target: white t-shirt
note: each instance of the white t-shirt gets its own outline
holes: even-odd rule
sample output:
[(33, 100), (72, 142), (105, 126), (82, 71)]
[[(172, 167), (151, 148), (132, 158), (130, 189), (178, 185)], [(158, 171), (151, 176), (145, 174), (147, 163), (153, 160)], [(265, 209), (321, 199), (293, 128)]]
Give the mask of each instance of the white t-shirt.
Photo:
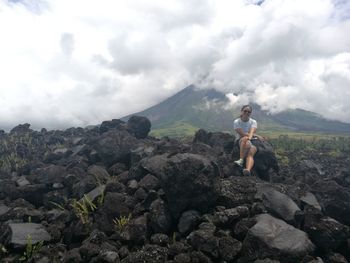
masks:
[[(239, 119), (234, 120), (234, 130), (239, 129), (237, 128), (242, 128), (244, 132), (245, 133), (249, 133), (249, 130), (252, 128), (257, 128), (257, 123), (255, 119), (249, 118), (249, 120), (245, 122), (240, 119), (242, 118), (237, 118)], [(236, 131), (236, 138), (240, 138), (240, 136)]]

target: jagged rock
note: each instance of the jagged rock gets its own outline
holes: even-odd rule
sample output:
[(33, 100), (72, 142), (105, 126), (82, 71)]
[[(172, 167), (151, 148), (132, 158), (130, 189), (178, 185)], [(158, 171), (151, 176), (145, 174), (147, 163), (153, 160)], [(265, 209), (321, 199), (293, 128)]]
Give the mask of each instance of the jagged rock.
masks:
[(1, 204), (0, 205), (0, 219), (1, 221), (1, 217), (7, 213), (10, 209), (11, 208), (5, 205)]
[(325, 256), (325, 262), (330, 263), (348, 263), (348, 262), (344, 256), (338, 253), (331, 253)]
[(311, 160), (303, 160), (298, 163), (294, 170), (294, 179), (310, 185), (311, 185), (321, 177), (323, 177), (325, 174), (321, 165)]
[(139, 200), (141, 200), (141, 201), (145, 200), (147, 196), (147, 192), (142, 188), (138, 188), (135, 193), (134, 196), (136, 198)]
[(64, 262), (82, 262), (82, 259), (78, 248), (74, 248), (70, 250), (66, 253), (66, 254), (64, 258)]
[(21, 197), (31, 203), (37, 207), (39, 207), (43, 205), (43, 202), (45, 194), (50, 190), (45, 184), (35, 184), (33, 185), (28, 185), (20, 187), (17, 188), (17, 190), (20, 194)]
[(154, 244), (161, 246), (167, 246), (169, 244), (169, 240), (170, 241), (168, 236), (164, 234), (158, 233), (153, 235), (152, 235), (150, 239), (150, 241)]
[(242, 204), (252, 204), (255, 199), (255, 195), (257, 191), (256, 184), (256, 178), (252, 177), (231, 177), (229, 178), (220, 180), (220, 191), (219, 196), (217, 201), (217, 205), (221, 205), (227, 208), (233, 208)]
[(313, 244), (309, 239), (306, 233), (289, 225), (283, 221), (275, 218), (267, 214), (257, 215), (257, 222), (248, 232), (243, 242), (243, 255), (247, 260), (262, 259), (268, 257), (272, 259), (278, 259), (279, 261), (288, 263), (297, 262), (309, 253), (313, 252), (314, 248), (315, 248)]
[(234, 230), (234, 236), (240, 240), (242, 241), (251, 227), (252, 227), (257, 223), (256, 218), (243, 218), (243, 219), (236, 223)]
[(72, 189), (72, 195), (76, 198), (81, 198), (87, 193), (98, 187), (98, 184), (95, 178), (91, 175), (88, 175), (86, 176), (78, 181), (79, 182), (74, 183)]
[(2, 200), (6, 198), (9, 198), (11, 201), (20, 197), (20, 194), (16, 186), (15, 182), (14, 182), (10, 180), (1, 180), (0, 178), (0, 199)]
[(132, 197), (130, 197), (124, 194), (118, 193), (114, 193), (108, 192), (105, 197), (104, 203), (103, 204), (101, 208), (101, 211), (113, 219), (115, 218), (119, 218), (121, 216), (127, 216), (131, 213), (131, 208), (129, 204), (128, 206), (128, 199)]
[(308, 216), (308, 214), (305, 218), (304, 231), (307, 232), (314, 244), (319, 248), (325, 251), (335, 250), (344, 242), (350, 237), (350, 229), (348, 226), (344, 225), (333, 219), (328, 217), (319, 218), (316, 216)]
[(142, 249), (136, 252), (129, 254), (126, 258), (122, 259), (121, 263), (163, 263), (167, 260), (168, 252), (166, 248), (155, 245), (145, 245)]
[(301, 195), (300, 199), (301, 203), (305, 205), (306, 204), (312, 206), (321, 211), (322, 208), (321, 207), (315, 196), (310, 192), (305, 193), (302, 197)]
[(1, 237), (4, 243), (9, 244), (15, 247), (25, 247), (28, 242), (28, 238), (30, 237), (33, 244), (43, 241), (50, 241), (51, 237), (49, 234), (41, 224), (31, 223), (9, 223), (6, 230), (4, 232)]
[(199, 129), (196, 133), (193, 140), (193, 143), (198, 143), (198, 142), (206, 144), (214, 148), (220, 148), (224, 151), (222, 152), (230, 153), (232, 150), (234, 145), (235, 137), (228, 133), (216, 132), (208, 132), (202, 129)]
[(127, 193), (130, 195), (134, 194), (139, 187), (138, 182), (135, 180), (130, 180), (129, 182), (128, 180), (126, 191), (127, 189)]
[(38, 184), (45, 184), (50, 186), (54, 183), (62, 183), (64, 180), (64, 178), (67, 174), (65, 167), (57, 165), (49, 165), (49, 166), (41, 168), (39, 168), (33, 171), (31, 175), (27, 176), (27, 178), (30, 182)]
[(125, 131), (112, 130), (102, 134), (97, 140), (93, 147), (96, 151), (103, 162), (106, 166), (110, 166), (114, 164), (119, 162), (123, 163), (127, 163), (129, 161), (130, 157), (131, 150), (138, 148), (139, 144), (138, 140)]
[(166, 234), (170, 231), (172, 223), (172, 219), (168, 208), (164, 202), (164, 201), (160, 199), (157, 199), (151, 204), (150, 208), (149, 219), (149, 224), (154, 233), (162, 233)]
[(86, 240), (84, 240), (82, 245), (79, 249), (79, 252), (81, 256), (83, 261), (88, 262), (98, 262), (97, 260), (102, 252), (105, 251), (112, 251), (117, 252), (117, 250), (113, 245), (109, 244), (106, 235), (102, 232), (95, 230), (94, 230)]
[(191, 262), (206, 263), (212, 263), (212, 260), (210, 258), (200, 251), (195, 251), (191, 252)]
[(115, 163), (115, 164), (111, 166), (108, 170), (108, 171), (111, 176), (115, 176), (122, 173), (123, 172), (127, 171), (128, 170), (126, 164), (122, 163)]
[(100, 126), (99, 129), (99, 131), (101, 134), (108, 131), (112, 129), (125, 129), (125, 122), (118, 119), (113, 119), (110, 121), (103, 121)]
[(30, 183), (26, 178), (25, 176), (23, 176), (19, 177), (16, 181), (16, 185), (22, 187), (20, 186), (25, 186), (30, 184)]
[(29, 128), (30, 126), (30, 124), (26, 123), (24, 124), (20, 124), (16, 126), (12, 129), (10, 131), (11, 134), (16, 133), (29, 133), (33, 131)]
[(106, 192), (111, 192), (124, 193), (125, 191), (125, 187), (122, 183), (118, 182), (111, 181), (113, 182), (108, 182), (106, 185), (105, 192), (108, 193)]
[(110, 175), (109, 174), (104, 167), (99, 166), (95, 165), (93, 165), (89, 167), (87, 173), (89, 174), (87, 175), (92, 175), (96, 180), (99, 184), (104, 184), (110, 179)]
[(322, 207), (326, 215), (327, 215), (345, 224), (350, 225), (350, 190), (337, 184), (334, 180), (320, 180), (312, 185), (312, 193), (316, 196)]
[(168, 254), (169, 252), (169, 256), (173, 256), (184, 253), (184, 254), (189, 252), (192, 248), (191, 247), (188, 243), (176, 241), (172, 241), (174, 242), (170, 243), (168, 247), (169, 249)]
[(67, 199), (68, 193), (64, 193), (63, 191), (50, 191), (43, 196), (43, 204), (46, 208), (50, 209), (54, 208), (58, 208), (58, 206), (62, 206), (64, 207), (67, 201)]
[(174, 258), (174, 262), (177, 263), (191, 263), (191, 258), (189, 254), (181, 253), (177, 255)]
[(241, 250), (242, 248), (242, 243), (239, 241), (235, 239), (230, 236), (226, 236), (228, 237), (223, 237), (219, 238), (219, 250), (220, 258), (224, 261), (229, 261), (227, 262), (233, 261)]
[(334, 178), (335, 181), (340, 185), (344, 187), (350, 187), (350, 168), (348, 167), (344, 167), (346, 168), (342, 168), (342, 169)]
[(204, 212), (208, 210), (216, 201), (218, 194), (218, 171), (209, 160), (202, 156), (198, 155), (184, 153), (186, 154), (175, 154), (174, 156), (160, 155), (144, 159), (141, 163), (142, 167), (151, 173), (157, 176), (159, 180), (166, 197), (168, 206), (172, 215), (177, 220), (183, 211), (193, 208), (199, 211)]
[(130, 220), (130, 221), (122, 232), (121, 235), (124, 240), (132, 242), (134, 244), (144, 244), (147, 238), (148, 234), (147, 220), (146, 216), (138, 216), (140, 217)]
[(212, 257), (217, 258), (219, 257), (219, 240), (220, 239), (215, 236), (214, 237), (215, 226), (211, 227), (207, 227), (207, 225), (203, 225), (206, 227), (203, 227), (198, 230), (191, 232), (186, 239), (189, 241), (189, 242), (195, 249), (211, 255)]
[(127, 128), (128, 132), (129, 132), (137, 138), (140, 139), (146, 138), (151, 128), (151, 123), (146, 117), (136, 116), (131, 116), (128, 121), (127, 124)]
[(179, 232), (184, 235), (189, 233), (190, 232), (199, 224), (200, 220), (200, 215), (198, 211), (192, 210), (187, 211), (183, 212), (179, 220), (178, 227)]
[(290, 197), (271, 188), (264, 188), (258, 190), (262, 192), (262, 197), (263, 203), (266, 209), (273, 214), (277, 216), (285, 221), (290, 224), (296, 224), (300, 223), (301, 219), (300, 214), (301, 216), (301, 209), (297, 205)]
[(150, 174), (148, 174), (140, 180), (139, 185), (139, 186), (144, 188), (148, 190), (158, 190), (158, 189), (160, 185), (159, 180), (154, 176)]

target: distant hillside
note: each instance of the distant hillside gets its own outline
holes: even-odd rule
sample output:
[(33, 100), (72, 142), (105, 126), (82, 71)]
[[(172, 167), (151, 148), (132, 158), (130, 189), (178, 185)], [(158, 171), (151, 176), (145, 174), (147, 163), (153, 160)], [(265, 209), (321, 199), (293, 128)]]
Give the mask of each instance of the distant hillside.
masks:
[[(133, 114), (148, 117), (152, 123), (152, 134), (162, 136), (174, 136), (191, 135), (200, 128), (203, 128), (210, 131), (232, 131), (233, 120), (239, 116), (240, 108), (238, 104), (236, 108), (228, 107), (228, 100), (224, 94), (213, 89), (207, 90), (196, 89), (194, 86), (189, 86), (162, 102), (143, 111)], [(350, 124), (328, 120), (312, 112), (299, 109), (293, 110), (289, 110), (273, 115), (261, 110), (260, 106), (253, 104), (253, 113), (252, 117), (256, 119), (259, 125), (258, 129), (265, 132), (274, 131), (322, 132), (341, 133), (346, 133), (350, 132)], [(127, 116), (122, 119), (126, 120), (130, 117)]]

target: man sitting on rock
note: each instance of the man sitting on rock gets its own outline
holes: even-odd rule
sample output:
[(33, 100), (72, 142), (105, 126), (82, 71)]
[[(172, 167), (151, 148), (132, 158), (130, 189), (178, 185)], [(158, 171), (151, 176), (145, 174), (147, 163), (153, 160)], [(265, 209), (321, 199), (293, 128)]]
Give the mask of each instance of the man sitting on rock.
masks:
[(252, 111), (252, 107), (249, 105), (244, 105), (241, 110), (240, 117), (234, 121), (234, 129), (236, 132), (236, 136), (240, 150), (240, 159), (234, 162), (236, 164), (242, 167), (244, 163), (244, 159), (246, 159), (246, 167), (243, 171), (243, 175), (247, 176), (251, 176), (251, 170), (254, 164), (254, 156), (257, 151), (257, 149), (251, 142), (255, 135), (257, 128), (257, 123), (255, 119), (250, 118)]

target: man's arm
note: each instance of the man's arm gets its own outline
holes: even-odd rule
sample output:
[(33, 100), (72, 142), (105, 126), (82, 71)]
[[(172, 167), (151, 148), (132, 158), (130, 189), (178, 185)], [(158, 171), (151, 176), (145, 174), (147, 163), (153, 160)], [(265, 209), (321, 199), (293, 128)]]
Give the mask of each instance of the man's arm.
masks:
[(249, 134), (244, 132), (242, 128), (238, 128), (234, 130), (239, 134), (241, 138), (247, 136), (249, 136)]
[(248, 139), (251, 140), (257, 129), (258, 128), (253, 127), (251, 128), (250, 128), (248, 136)]

